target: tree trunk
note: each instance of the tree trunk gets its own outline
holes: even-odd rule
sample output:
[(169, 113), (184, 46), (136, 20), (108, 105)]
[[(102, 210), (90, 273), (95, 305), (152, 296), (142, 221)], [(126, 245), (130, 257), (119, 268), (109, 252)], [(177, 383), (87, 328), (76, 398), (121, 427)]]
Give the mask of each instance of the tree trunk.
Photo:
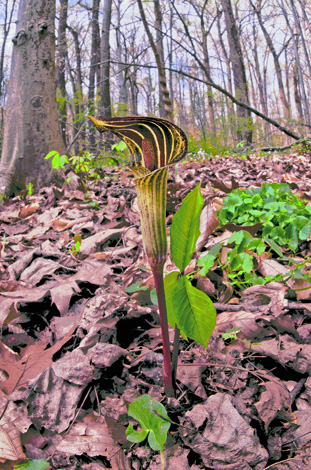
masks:
[(300, 57), (296, 35), (290, 23), (285, 6), (284, 5), (283, 0), (281, 2), (277, 1), (279, 5), (282, 10), (285, 20), (291, 34), (292, 40), (295, 56), (296, 61), (300, 87), (301, 93), (302, 105), (305, 121), (309, 128), (311, 124), (309, 108), (307, 96), (305, 88), (303, 73), (301, 64)]
[(8, 193), (25, 188), (26, 183), (32, 182), (36, 190), (52, 181), (51, 161), (43, 158), (49, 151), (54, 150), (64, 153), (65, 149), (59, 128), (56, 99), (55, 72), (55, 39), (54, 30), (55, 8), (55, 0), (20, 0), (17, 24), (17, 33), (13, 41), (13, 51), (4, 129), (3, 149), (0, 164), (0, 193)]
[(296, 61), (294, 64), (293, 71), (293, 78), (294, 98), (297, 109), (298, 117), (299, 121), (303, 121), (303, 112), (301, 102), (301, 98), (300, 93), (299, 86), (298, 69)]
[(60, 0), (60, 11), (58, 27), (57, 49), (56, 54), (56, 79), (57, 91), (59, 96), (58, 105), (58, 110), (60, 119), (60, 123), (61, 133), (66, 146), (66, 133), (67, 111), (67, 103), (65, 71), (66, 67), (66, 52), (67, 48), (66, 35), (67, 20), (68, 8), (68, 0)]
[[(88, 114), (92, 116), (95, 114), (95, 81), (97, 77), (98, 70), (100, 66), (100, 43), (99, 16), (99, 10), (100, 0), (93, 0), (92, 13), (92, 29), (91, 52), (90, 68), (89, 79), (88, 102)], [(91, 126), (89, 130), (89, 142), (91, 150), (95, 149), (95, 145), (96, 141), (95, 134), (96, 131), (94, 126)]]
[(101, 117), (111, 117), (111, 109), (110, 86), (110, 30), (112, 7), (112, 0), (104, 0), (103, 13), (102, 29), (101, 48), (101, 78), (100, 95), (100, 99)]
[[(142, 0), (138, 0), (138, 5), (140, 12), (141, 18), (151, 46), (154, 54), (157, 66), (160, 86), (160, 95), (162, 96), (164, 105), (163, 108), (165, 113), (164, 117), (171, 121), (173, 121), (172, 105), (169, 94), (166, 82), (164, 63), (163, 56), (161, 59), (161, 51), (155, 43), (153, 38), (143, 9)], [(154, 1), (155, 8), (157, 11), (156, 15), (161, 13), (159, 2), (158, 0)], [(156, 18), (156, 21), (160, 20)]]
[[(217, 26), (219, 41), (225, 60), (227, 71), (227, 87), (230, 94), (233, 95), (233, 87), (231, 75), (231, 66), (228, 53), (227, 52), (222, 36), (220, 21), (220, 16), (218, 13), (217, 20)], [(229, 100), (227, 100), (229, 122), (236, 123), (236, 116), (234, 107), (232, 102), (229, 98)], [(230, 133), (232, 138), (234, 138), (233, 133), (233, 128), (236, 126), (230, 125)]]
[[(160, 61), (164, 68), (165, 63), (164, 56), (164, 50), (162, 32), (162, 15), (161, 8), (159, 0), (154, 0), (155, 25), (156, 31), (156, 45)], [(165, 108), (165, 100), (170, 99), (168, 89), (165, 97), (165, 91), (163, 91), (163, 85), (161, 85), (160, 76), (159, 77), (159, 102), (160, 106), (159, 113), (161, 118), (167, 118), (167, 111)], [(166, 78), (165, 76), (165, 87), (167, 87)], [(164, 69), (163, 71), (164, 75), (165, 73)], [(169, 111), (172, 113), (172, 110)]]
[(286, 98), (283, 84), (282, 73), (279, 61), (279, 58), (272, 41), (264, 25), (261, 15), (261, 0), (260, 1), (257, 8), (252, 2), (250, 2), (257, 16), (258, 20), (260, 26), (266, 41), (268, 47), (270, 51), (273, 58), (275, 70), (277, 78), (279, 91), (283, 109), (284, 116), (288, 119), (290, 118), (290, 107)]
[[(231, 0), (221, 0), (225, 18), (230, 54), (230, 59), (232, 64), (232, 68), (235, 88), (235, 96), (241, 101), (249, 105), (248, 90), (246, 75), (239, 35), (239, 33), (234, 16), (232, 8)], [(238, 107), (237, 111), (238, 123), (238, 137), (247, 142), (252, 143), (252, 121), (250, 112), (244, 108)]]
[(71, 77), (73, 84), (74, 97), (73, 98), (75, 111), (74, 128), (74, 138), (79, 132), (79, 140), (75, 140), (75, 152), (80, 153), (85, 146), (85, 141), (86, 137), (84, 128), (85, 118), (85, 114), (83, 97), (82, 82), (81, 51), (79, 40), (80, 32), (70, 26), (68, 28), (72, 35), (74, 43), (75, 55), (75, 68), (71, 70)]
[(119, 91), (118, 104), (118, 116), (126, 116), (127, 112), (128, 102), (127, 68), (122, 64), (122, 54), (124, 49), (124, 62), (127, 62), (127, 47), (132, 47), (128, 43), (128, 41), (123, 40), (124, 48), (121, 43), (121, 6), (122, 0), (118, 0), (116, 5), (117, 13), (116, 37), (117, 52), (118, 66), (118, 73), (117, 78)]
[[(1, 47), (0, 58), (0, 98), (3, 92), (4, 72), (4, 65), (5, 53), (6, 45), (10, 30), (14, 11), (15, 10), (16, 0), (13, 0), (13, 2), (6, 0), (4, 7), (4, 23), (2, 24), (3, 28), (3, 39)], [(10, 6), (10, 11), (8, 10)]]

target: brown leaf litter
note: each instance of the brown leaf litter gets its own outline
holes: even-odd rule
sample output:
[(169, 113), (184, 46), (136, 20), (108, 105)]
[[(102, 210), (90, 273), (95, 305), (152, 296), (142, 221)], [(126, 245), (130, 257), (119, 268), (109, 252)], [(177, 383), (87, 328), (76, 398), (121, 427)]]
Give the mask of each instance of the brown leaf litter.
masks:
[[(121, 470), (155, 470), (160, 468), (160, 456), (144, 443), (132, 445), (126, 440), (125, 431), (128, 424), (127, 406), (144, 392), (164, 404), (173, 423), (165, 447), (168, 470), (220, 470), (309, 469), (311, 462), (311, 306), (308, 285), (298, 280), (251, 287), (241, 292), (227, 282), (226, 273), (216, 269), (197, 281), (197, 287), (212, 297), (218, 313), (216, 327), (207, 349), (181, 339), (176, 399), (165, 399), (162, 383), (162, 347), (157, 309), (150, 300), (150, 293), (154, 286), (142, 248), (138, 209), (132, 177), (124, 170), (120, 176), (107, 168), (110, 178), (91, 188), (87, 198), (74, 182), (65, 189), (43, 188), (36, 196), (10, 199), (0, 209), (2, 245), (0, 263), (0, 321), (2, 335), (0, 345), (0, 457), (3, 468), (9, 470), (24, 459), (47, 459), (50, 469), (75, 470), (97, 470), (109, 468)], [(220, 242), (226, 242), (239, 227), (229, 224), (220, 231), (214, 209), (232, 188), (258, 185), (264, 182), (286, 182), (306, 200), (311, 200), (310, 155), (271, 155), (264, 158), (255, 154), (246, 158), (216, 157), (204, 162), (191, 161), (178, 165), (178, 173), (170, 176), (168, 187), (167, 220), (169, 224), (183, 197), (200, 181), (206, 203), (202, 216), (197, 250), (206, 250)], [(258, 271), (264, 275), (281, 272), (282, 266), (277, 259), (261, 256), (258, 260)], [(139, 280), (144, 290), (131, 295), (123, 290)], [(72, 249), (75, 234), (83, 240), (77, 253)], [(254, 237), (260, 228), (259, 224), (246, 228)], [(300, 257), (311, 256), (309, 241)], [(172, 262), (167, 260), (166, 271), (173, 270)], [(228, 331), (233, 331), (231, 338), (223, 335)]]

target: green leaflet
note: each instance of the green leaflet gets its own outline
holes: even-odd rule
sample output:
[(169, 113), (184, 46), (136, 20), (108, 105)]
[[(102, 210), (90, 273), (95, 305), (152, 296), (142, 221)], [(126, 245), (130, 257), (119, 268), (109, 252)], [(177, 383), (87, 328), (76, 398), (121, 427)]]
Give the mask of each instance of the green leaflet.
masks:
[(195, 250), (196, 242), (200, 234), (199, 228), (200, 224), (200, 216), (204, 202), (200, 190), (200, 183), (183, 201), (181, 207), (173, 217), (170, 233), (171, 239), (171, 252), (172, 260), (180, 270), (183, 273), (186, 267), (189, 263)]
[(167, 438), (167, 434), (170, 427), (170, 423), (166, 421), (153, 412), (155, 411), (168, 420), (169, 418), (163, 405), (155, 401), (148, 395), (143, 395), (129, 405), (128, 414), (139, 422), (142, 430), (139, 432), (134, 430), (132, 425), (129, 425), (126, 431), (127, 439), (131, 442), (138, 443), (143, 441), (148, 435), (148, 443), (153, 450), (163, 450), (163, 448)]
[(174, 288), (168, 293), (168, 303), (173, 312), (178, 328), (188, 337), (196, 341), (203, 346), (206, 347), (209, 339), (216, 325), (216, 310), (211, 300), (206, 294), (192, 286), (190, 282), (185, 276), (181, 276)]
[(172, 300), (172, 293), (177, 284), (178, 278), (180, 274), (179, 272), (175, 271), (173, 271), (168, 274), (164, 279), (165, 296), (166, 298), (167, 314), (168, 322), (174, 329), (176, 323), (174, 311), (171, 300)]
[(49, 467), (49, 462), (46, 461), (42, 459), (38, 459), (36, 460), (30, 460), (20, 464), (16, 464), (18, 465), (14, 466), (14, 470), (44, 470), (48, 465)]

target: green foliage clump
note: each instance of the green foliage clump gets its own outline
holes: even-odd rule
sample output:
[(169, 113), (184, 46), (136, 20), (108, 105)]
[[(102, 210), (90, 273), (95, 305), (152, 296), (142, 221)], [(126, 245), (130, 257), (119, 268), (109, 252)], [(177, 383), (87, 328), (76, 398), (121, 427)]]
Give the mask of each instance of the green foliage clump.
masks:
[(229, 247), (224, 261), (222, 255), (223, 244), (219, 243), (212, 247), (210, 251), (199, 259), (197, 264), (201, 268), (199, 272), (200, 276), (205, 276), (209, 270), (215, 267), (220, 267), (227, 272), (227, 282), (240, 288), (244, 288), (258, 284), (265, 284), (267, 279), (257, 275), (255, 271), (257, 266), (256, 255), (259, 256), (265, 251), (266, 245), (263, 239), (259, 238), (253, 238), (248, 232), (241, 230), (232, 234), (228, 241)]
[(130, 423), (126, 431), (127, 438), (130, 442), (139, 443), (143, 441), (148, 437), (148, 442), (152, 450), (163, 450), (163, 448), (167, 438), (167, 434), (170, 427), (169, 417), (163, 405), (154, 400), (148, 395), (142, 395), (129, 405), (128, 414), (139, 422), (141, 427), (141, 431), (136, 431)]
[(311, 233), (311, 207), (307, 203), (292, 192), (288, 185), (275, 183), (270, 184), (263, 184), (261, 188), (238, 189), (231, 192), (224, 200), (222, 209), (217, 214), (220, 224), (233, 223), (243, 226), (255, 224), (259, 222), (263, 223), (261, 233), (264, 238), (267, 237), (271, 239), (280, 246), (288, 247), (292, 252), (296, 252), (300, 242), (307, 240)]

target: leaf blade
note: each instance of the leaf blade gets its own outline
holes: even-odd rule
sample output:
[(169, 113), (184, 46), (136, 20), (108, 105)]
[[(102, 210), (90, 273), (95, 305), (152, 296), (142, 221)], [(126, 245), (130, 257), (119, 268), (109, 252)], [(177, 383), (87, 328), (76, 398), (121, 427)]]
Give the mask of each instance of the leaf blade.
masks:
[(200, 224), (200, 216), (203, 206), (203, 198), (200, 191), (200, 184), (198, 184), (191, 193), (189, 193), (183, 201), (180, 209), (176, 213), (173, 218), (170, 232), (171, 240), (171, 254), (173, 261), (182, 273), (190, 261), (196, 246), (196, 242), (200, 234), (199, 228)]
[(203, 346), (206, 347), (209, 339), (216, 325), (216, 310), (211, 300), (206, 294), (195, 288), (185, 276), (181, 276), (171, 294), (171, 304), (173, 308), (176, 322), (178, 327), (190, 338), (196, 341)]

